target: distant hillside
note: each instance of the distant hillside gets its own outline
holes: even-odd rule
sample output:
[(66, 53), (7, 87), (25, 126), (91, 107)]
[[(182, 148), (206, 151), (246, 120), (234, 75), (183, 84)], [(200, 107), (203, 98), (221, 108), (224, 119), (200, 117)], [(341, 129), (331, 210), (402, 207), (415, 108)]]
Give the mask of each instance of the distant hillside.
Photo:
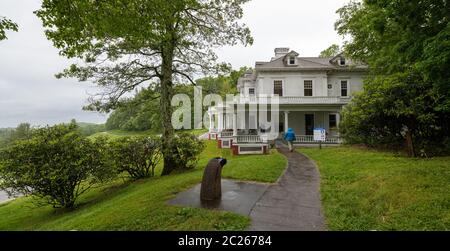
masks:
[(106, 131), (105, 126), (105, 124), (98, 124), (82, 122), (76, 122), (79, 127), (79, 131), (85, 136), (89, 136), (97, 133)]
[[(19, 139), (25, 139), (29, 137), (33, 129), (38, 127), (33, 127), (28, 123), (21, 123), (15, 128), (0, 128), (0, 147), (6, 146), (6, 145)], [(84, 136), (90, 136), (97, 133), (105, 132), (106, 130), (104, 124), (98, 124), (82, 122), (77, 122), (73, 120), (79, 127), (80, 133)]]

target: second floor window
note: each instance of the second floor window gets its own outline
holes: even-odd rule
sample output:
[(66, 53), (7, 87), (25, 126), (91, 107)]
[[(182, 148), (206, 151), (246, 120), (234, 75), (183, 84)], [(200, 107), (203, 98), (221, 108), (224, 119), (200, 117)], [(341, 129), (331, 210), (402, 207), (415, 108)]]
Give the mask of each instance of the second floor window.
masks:
[(313, 81), (311, 80), (305, 80), (304, 83), (304, 96), (313, 96)]
[(274, 93), (275, 95), (279, 95), (281, 98), (283, 95), (283, 86), (282, 81), (274, 81)]
[(249, 88), (249, 95), (255, 95), (255, 88)]
[(348, 81), (341, 81), (341, 96), (346, 97), (348, 96)]

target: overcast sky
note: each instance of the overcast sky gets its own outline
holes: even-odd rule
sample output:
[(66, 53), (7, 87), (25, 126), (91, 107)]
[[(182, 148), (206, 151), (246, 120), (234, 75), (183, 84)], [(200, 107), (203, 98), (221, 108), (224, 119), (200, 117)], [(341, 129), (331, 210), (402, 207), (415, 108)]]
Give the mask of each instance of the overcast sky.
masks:
[[(59, 56), (58, 52), (44, 36), (42, 24), (32, 11), (39, 9), (41, 0), (0, 0), (0, 16), (6, 16), (19, 24), (19, 33), (8, 33), (9, 40), (0, 42), (0, 127), (13, 127), (22, 122), (29, 122), (34, 125), (42, 125), (66, 122), (73, 118), (78, 121), (100, 123), (106, 122), (106, 115), (90, 112), (82, 111), (82, 107), (86, 102), (89, 93), (95, 93), (95, 89), (87, 83), (78, 83), (76, 79), (57, 79), (53, 76), (71, 63), (67, 60)], [(240, 46), (224, 48), (217, 52), (221, 61), (229, 62), (236, 68), (244, 66), (254, 66), (254, 62), (269, 60), (273, 55), (274, 47), (289, 47), (304, 56), (316, 56), (324, 49), (334, 43), (342, 44), (342, 39), (334, 30), (334, 23), (337, 18), (335, 11), (350, 0), (254, 0), (245, 5), (245, 16), (243, 20), (250, 28), (255, 41), (253, 46), (247, 48)]]

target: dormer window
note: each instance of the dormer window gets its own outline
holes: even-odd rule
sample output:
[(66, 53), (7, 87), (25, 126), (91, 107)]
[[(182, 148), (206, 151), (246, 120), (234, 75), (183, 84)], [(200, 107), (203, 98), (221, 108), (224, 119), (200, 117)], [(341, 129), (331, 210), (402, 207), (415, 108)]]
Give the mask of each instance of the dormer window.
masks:
[(255, 95), (255, 88), (249, 88), (249, 95)]
[(295, 65), (296, 63), (296, 58), (294, 56), (290, 56), (289, 59), (289, 65)]
[(345, 66), (346, 65), (346, 61), (344, 57), (340, 57), (339, 61), (339, 65), (341, 66)]
[(293, 51), (291, 51), (291, 52), (287, 54), (283, 60), (286, 66), (294, 66), (298, 65), (298, 61), (297, 57), (300, 55), (297, 52)]

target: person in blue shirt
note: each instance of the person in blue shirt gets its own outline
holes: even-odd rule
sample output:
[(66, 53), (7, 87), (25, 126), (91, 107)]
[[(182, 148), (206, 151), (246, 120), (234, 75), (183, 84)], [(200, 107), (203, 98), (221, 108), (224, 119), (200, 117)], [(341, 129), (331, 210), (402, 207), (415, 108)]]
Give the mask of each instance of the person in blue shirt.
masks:
[(289, 148), (290, 152), (293, 152), (294, 150), (293, 142), (295, 141), (296, 137), (296, 136), (292, 128), (288, 128), (288, 131), (285, 133), (284, 138), (288, 143)]

